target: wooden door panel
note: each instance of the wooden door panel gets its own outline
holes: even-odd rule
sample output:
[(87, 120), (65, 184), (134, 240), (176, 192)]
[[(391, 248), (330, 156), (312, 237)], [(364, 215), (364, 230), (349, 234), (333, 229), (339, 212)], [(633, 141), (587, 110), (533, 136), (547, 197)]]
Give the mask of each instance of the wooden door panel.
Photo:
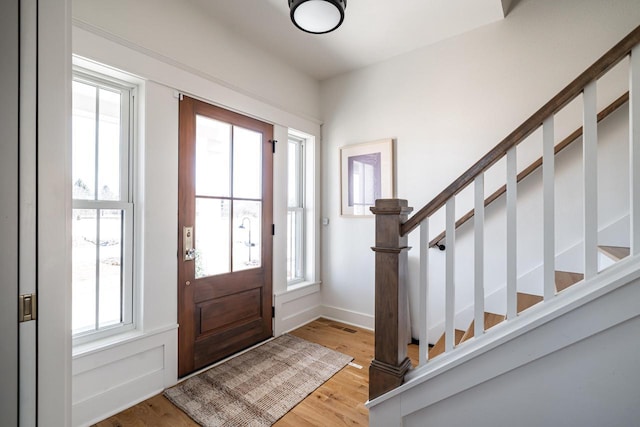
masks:
[(194, 365), (193, 370), (199, 369), (212, 363), (211, 360), (220, 360), (252, 345), (269, 338), (272, 336), (271, 327), (267, 328), (261, 318), (238, 326), (233, 329), (214, 335), (203, 336), (195, 341), (194, 350)]
[(243, 323), (260, 319), (262, 314), (261, 305), (261, 288), (243, 292), (197, 304), (197, 311), (199, 315), (199, 334), (208, 334), (216, 332), (223, 328), (236, 326)]
[[(178, 260), (178, 372), (181, 377), (266, 339), (272, 337), (272, 258), (273, 164), (272, 149), (273, 125), (262, 122), (185, 96), (180, 103), (179, 161)], [(185, 248), (183, 240), (186, 234), (193, 236), (195, 256), (185, 261)], [(246, 166), (261, 164), (261, 172)], [(229, 187), (212, 185), (221, 182), (229, 183)], [(259, 196), (254, 190), (260, 188), (259, 181), (262, 186)], [(192, 233), (187, 233), (185, 227), (192, 227)], [(240, 172), (234, 175), (234, 164)], [(197, 188), (203, 190), (202, 194), (195, 193)]]
[(230, 274), (221, 275), (216, 278), (220, 282), (213, 287), (206, 278), (197, 281), (194, 290), (194, 302), (199, 303), (233, 294), (261, 287), (264, 279), (264, 274), (258, 269), (248, 270)]

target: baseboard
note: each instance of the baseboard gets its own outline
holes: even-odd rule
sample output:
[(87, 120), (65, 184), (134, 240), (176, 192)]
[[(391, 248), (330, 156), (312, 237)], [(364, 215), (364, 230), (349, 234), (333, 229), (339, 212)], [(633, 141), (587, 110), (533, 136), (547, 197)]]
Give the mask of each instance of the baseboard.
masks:
[[(107, 410), (96, 416), (96, 407), (100, 407), (101, 403), (99, 399), (95, 402), (91, 399), (78, 404), (73, 405), (72, 412), (73, 426), (78, 427), (86, 427), (91, 426), (138, 404), (154, 396), (163, 392), (164, 387), (157, 388), (142, 394), (143, 390), (148, 389), (144, 384), (128, 384), (127, 393), (121, 393), (120, 390), (116, 391), (116, 397), (120, 402), (119, 406), (114, 406)], [(102, 396), (112, 401), (113, 396)], [(130, 398), (129, 396), (136, 396)]]
[(321, 317), (321, 306), (317, 305), (308, 309), (298, 312), (282, 318), (281, 323), (282, 333), (286, 333), (296, 329), (309, 323)]
[(372, 315), (341, 308), (332, 306), (322, 305), (322, 317), (332, 320), (355, 326), (361, 328), (369, 330), (374, 330), (375, 324), (375, 317)]
[(274, 297), (275, 317), (274, 322), (274, 336), (278, 336), (297, 328), (314, 320), (320, 316), (320, 308), (321, 304), (319, 283), (277, 294)]

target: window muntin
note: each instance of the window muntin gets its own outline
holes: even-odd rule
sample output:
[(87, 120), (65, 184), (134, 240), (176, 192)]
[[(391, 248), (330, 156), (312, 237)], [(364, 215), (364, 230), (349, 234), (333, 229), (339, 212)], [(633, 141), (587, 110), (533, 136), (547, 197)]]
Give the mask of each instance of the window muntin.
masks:
[(132, 119), (134, 88), (125, 83), (75, 69), (72, 90), (73, 101), (72, 118), (72, 285), (73, 289), (72, 312), (72, 330), (74, 339), (83, 341), (104, 336), (133, 325), (133, 218), (134, 212), (132, 182)]
[(305, 280), (305, 236), (306, 232), (305, 225), (305, 140), (290, 135), (288, 142), (288, 201), (287, 224), (287, 280), (289, 285), (297, 283)]
[(262, 267), (262, 209), (263, 201), (262, 164), (263, 160), (262, 133), (208, 117), (196, 114), (195, 219), (195, 277), (200, 278)]

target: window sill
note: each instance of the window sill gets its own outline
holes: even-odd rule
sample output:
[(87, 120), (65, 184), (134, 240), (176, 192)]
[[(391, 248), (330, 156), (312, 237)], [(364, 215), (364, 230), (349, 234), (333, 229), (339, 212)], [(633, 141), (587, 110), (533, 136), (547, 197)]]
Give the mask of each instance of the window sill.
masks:
[(98, 339), (88, 342), (74, 345), (72, 351), (72, 358), (74, 359), (86, 356), (103, 351), (132, 342), (144, 337), (145, 338), (172, 330), (177, 329), (178, 325), (170, 325), (166, 327), (147, 332), (144, 332), (138, 329), (127, 330), (121, 333)]
[(311, 288), (317, 288), (318, 291), (321, 283), (320, 281), (305, 281), (301, 282), (298, 282), (292, 285), (288, 285), (286, 290), (276, 294), (275, 296), (280, 296), (289, 293), (293, 291), (299, 291), (307, 289), (312, 290)]

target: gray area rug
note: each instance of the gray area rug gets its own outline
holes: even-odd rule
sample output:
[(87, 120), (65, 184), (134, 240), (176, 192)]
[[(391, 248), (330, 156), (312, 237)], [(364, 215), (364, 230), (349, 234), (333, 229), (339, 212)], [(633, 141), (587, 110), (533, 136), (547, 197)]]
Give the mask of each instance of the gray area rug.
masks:
[(351, 361), (351, 357), (319, 345), (294, 336), (285, 334), (275, 339), (193, 377), (165, 391), (164, 395), (199, 424), (206, 427), (223, 426), (270, 426)]

